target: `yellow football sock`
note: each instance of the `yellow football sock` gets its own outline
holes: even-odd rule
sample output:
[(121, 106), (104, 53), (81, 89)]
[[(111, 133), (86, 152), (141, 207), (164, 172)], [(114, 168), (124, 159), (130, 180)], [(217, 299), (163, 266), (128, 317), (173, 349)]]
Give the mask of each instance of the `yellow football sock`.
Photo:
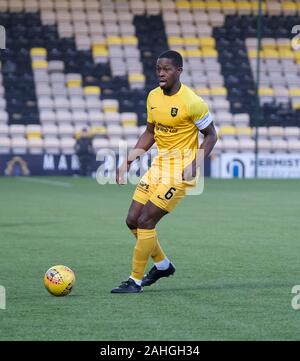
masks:
[(160, 244), (157, 238), (156, 239), (156, 243), (154, 249), (151, 254), (152, 260), (153, 258), (154, 263), (158, 263), (165, 259), (166, 256), (160, 245)]
[(137, 241), (134, 249), (132, 263), (132, 270), (131, 277), (138, 280), (142, 280), (144, 273), (148, 260), (154, 249), (157, 238), (156, 231), (155, 229), (141, 229), (137, 228)]
[[(156, 236), (156, 241), (155, 246), (151, 255), (152, 258), (155, 263), (158, 263), (165, 259), (166, 256), (162, 248), (161, 247), (157, 237)], [(130, 229), (136, 239), (137, 237), (137, 229)]]

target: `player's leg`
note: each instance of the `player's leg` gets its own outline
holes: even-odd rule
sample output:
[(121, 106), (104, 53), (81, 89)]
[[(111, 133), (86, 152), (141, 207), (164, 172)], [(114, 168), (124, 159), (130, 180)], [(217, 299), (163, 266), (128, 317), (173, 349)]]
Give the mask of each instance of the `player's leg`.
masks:
[[(151, 168), (148, 172), (149, 177), (143, 177), (137, 187), (133, 197), (133, 201), (130, 207), (126, 221), (127, 225), (131, 229), (133, 234), (135, 234), (135, 227), (137, 227), (137, 240), (133, 256), (133, 268), (131, 276), (128, 280), (124, 282), (118, 287), (112, 290), (112, 293), (137, 293), (141, 291), (141, 285), (148, 259), (152, 254), (155, 264), (155, 266), (152, 271), (155, 270), (155, 274), (151, 273), (151, 280), (146, 282), (148, 286), (161, 277), (165, 277), (175, 272), (175, 269), (168, 259), (167, 259), (158, 242), (155, 227), (162, 217), (168, 213), (168, 211), (158, 198), (156, 201), (156, 195), (160, 193), (164, 195), (166, 193), (165, 186), (156, 182), (155, 172)], [(170, 202), (169, 192), (166, 197), (167, 207)], [(147, 181), (152, 175), (152, 181)], [(155, 200), (149, 203), (149, 198)], [(158, 206), (154, 203), (158, 201)], [(179, 199), (177, 196), (173, 198)], [(158, 193), (156, 188), (159, 188)], [(170, 209), (172, 208), (170, 204)]]
[(159, 245), (155, 228), (160, 219), (165, 216), (168, 212), (156, 206), (152, 202), (148, 201), (144, 206), (141, 211), (141, 213), (137, 221), (137, 241), (133, 252), (132, 271), (130, 278), (132, 279), (139, 285), (141, 284), (143, 279), (145, 270), (148, 260), (151, 255), (155, 258), (159, 257), (159, 263), (166, 259), (168, 261), (165, 256)]
[(136, 239), (137, 235), (137, 228), (138, 218), (140, 217), (144, 204), (134, 200), (132, 200), (132, 202), (129, 208), (126, 220), (127, 227), (128, 227), (135, 237)]
[[(163, 210), (166, 212), (171, 212), (184, 197), (186, 193), (185, 190), (185, 185), (181, 184), (160, 184), (153, 193), (148, 203), (154, 205), (158, 208)], [(167, 277), (175, 273), (175, 268), (173, 264), (166, 257), (158, 263), (154, 261), (154, 265), (147, 274), (143, 278), (142, 282), (142, 286), (149, 286), (154, 283), (159, 279), (163, 277)]]
[[(128, 280), (122, 283), (119, 287), (115, 288), (110, 292), (115, 293), (137, 293), (142, 291), (141, 285), (147, 263), (150, 256), (156, 250), (156, 257), (159, 252), (165, 260), (165, 256), (159, 245), (157, 238), (155, 227), (161, 218), (168, 213), (150, 202), (148, 202), (142, 207), (135, 203), (131, 204), (129, 215), (126, 221), (127, 225), (131, 228), (137, 226), (137, 239), (133, 254), (132, 267), (132, 271)], [(140, 211), (138, 219), (135, 218)]]
[[(149, 200), (159, 185), (159, 175), (160, 175), (158, 167), (154, 165), (146, 172), (142, 178), (137, 186), (133, 196), (133, 201), (129, 209), (126, 221), (127, 225), (137, 240), (137, 221), (141, 214), (143, 207)], [(155, 246), (151, 255), (155, 263), (162, 261), (166, 257), (157, 239)]]
[[(144, 209), (144, 204), (138, 202), (134, 200), (133, 200), (129, 208), (128, 213), (126, 220), (126, 223), (128, 227), (135, 237), (137, 239), (138, 220), (142, 213), (143, 207)], [(166, 257), (164, 252), (157, 238), (152, 254), (151, 252), (151, 254), (152, 260), (156, 263), (162, 262)]]
[[(129, 208), (128, 214), (126, 219), (126, 223), (129, 228), (134, 235), (137, 240), (138, 238), (137, 230), (138, 226), (138, 220), (141, 214), (145, 204), (147, 203), (152, 194), (154, 189), (157, 187), (157, 183), (155, 183), (155, 175), (150, 176), (154, 169), (150, 168), (146, 174), (143, 177), (137, 186), (133, 196), (133, 200)], [(115, 288), (110, 292), (114, 293), (137, 293), (141, 291), (141, 278), (137, 283), (130, 278), (128, 280), (122, 283), (119, 287)]]
[(85, 168), (84, 163), (84, 156), (80, 155), (82, 156), (79, 156), (79, 172), (80, 176), (84, 176), (84, 166)]

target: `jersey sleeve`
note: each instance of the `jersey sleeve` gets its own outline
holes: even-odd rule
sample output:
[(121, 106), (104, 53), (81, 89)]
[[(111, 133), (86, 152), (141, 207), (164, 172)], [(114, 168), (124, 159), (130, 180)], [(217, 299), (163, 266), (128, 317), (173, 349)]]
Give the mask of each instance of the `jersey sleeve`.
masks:
[(151, 103), (151, 95), (149, 94), (147, 98), (147, 122), (152, 123), (153, 123), (152, 113), (151, 108), (150, 101)]
[(208, 106), (206, 102), (199, 98), (191, 104), (190, 108), (191, 116), (192, 120), (199, 130), (202, 130), (206, 128), (213, 120), (212, 116), (209, 110)]

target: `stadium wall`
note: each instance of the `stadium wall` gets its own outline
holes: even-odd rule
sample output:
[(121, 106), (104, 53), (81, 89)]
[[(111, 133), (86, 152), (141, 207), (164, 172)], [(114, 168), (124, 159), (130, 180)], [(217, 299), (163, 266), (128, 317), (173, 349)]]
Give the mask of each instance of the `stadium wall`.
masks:
[[(28, 154), (17, 155), (19, 154), (1, 155), (0, 168), (0, 176), (71, 176), (79, 174), (79, 163), (76, 154), (44, 154), (32, 155)], [(250, 153), (225, 153), (214, 155), (205, 162), (205, 176), (215, 178), (254, 178), (255, 172), (255, 154)], [(258, 155), (258, 178), (300, 178), (300, 154), (288, 154), (284, 153), (272, 154), (263, 153)], [(96, 174), (98, 168), (102, 165), (109, 171), (114, 167), (114, 163), (119, 164), (119, 156), (117, 153), (115, 160), (108, 158), (103, 161), (97, 161), (96, 158), (91, 161), (91, 173)], [(143, 175), (150, 163), (150, 158), (141, 171)]]
[[(211, 176), (215, 178), (254, 178), (255, 174), (255, 153), (222, 153), (214, 156), (211, 162)], [(271, 154), (262, 153), (258, 155), (258, 178), (300, 178), (300, 154), (287, 154), (285, 153)]]

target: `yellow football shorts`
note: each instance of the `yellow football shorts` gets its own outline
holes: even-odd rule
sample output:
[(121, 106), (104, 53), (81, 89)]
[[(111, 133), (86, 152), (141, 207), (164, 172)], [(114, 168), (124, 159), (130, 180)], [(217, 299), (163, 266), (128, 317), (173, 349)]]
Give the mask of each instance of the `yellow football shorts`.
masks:
[(186, 195), (186, 190), (191, 188), (191, 187), (195, 186), (195, 180), (187, 182), (181, 180), (176, 182), (176, 179), (169, 174), (163, 173), (161, 167), (158, 165), (154, 164), (143, 176), (137, 186), (132, 199), (142, 204), (146, 204), (149, 200), (158, 207), (162, 209), (167, 212), (171, 212), (176, 206)]

